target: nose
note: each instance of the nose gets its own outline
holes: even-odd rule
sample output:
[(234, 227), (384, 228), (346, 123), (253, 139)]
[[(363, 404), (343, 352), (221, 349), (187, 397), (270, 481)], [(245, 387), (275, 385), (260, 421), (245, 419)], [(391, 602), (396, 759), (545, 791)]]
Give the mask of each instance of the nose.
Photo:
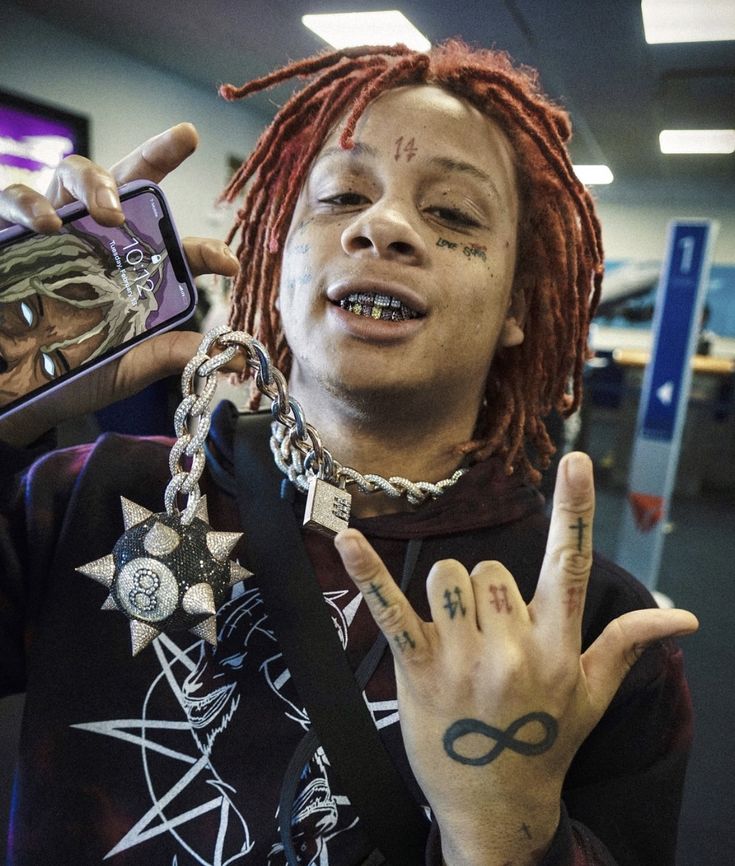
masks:
[(426, 255), (426, 245), (422, 237), (397, 203), (377, 202), (371, 207), (358, 213), (343, 232), (341, 238), (342, 247), (347, 254), (354, 257), (383, 258), (409, 264), (422, 264)]

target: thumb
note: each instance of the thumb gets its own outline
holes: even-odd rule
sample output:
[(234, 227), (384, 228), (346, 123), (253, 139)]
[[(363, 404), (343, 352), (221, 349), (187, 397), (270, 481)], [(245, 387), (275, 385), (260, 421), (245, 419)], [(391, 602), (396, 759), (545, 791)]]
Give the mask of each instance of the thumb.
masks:
[(581, 664), (584, 672), (591, 701), (602, 715), (628, 673), (646, 648), (657, 641), (669, 637), (689, 635), (696, 632), (699, 626), (697, 618), (689, 611), (678, 609), (643, 609), (629, 612), (610, 622), (596, 640), (581, 657)]

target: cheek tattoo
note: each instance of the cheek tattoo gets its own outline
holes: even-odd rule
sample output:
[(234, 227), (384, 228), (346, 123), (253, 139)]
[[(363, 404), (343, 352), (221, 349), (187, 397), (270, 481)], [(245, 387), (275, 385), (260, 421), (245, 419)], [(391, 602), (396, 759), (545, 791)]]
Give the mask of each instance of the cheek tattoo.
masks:
[(463, 254), (469, 258), (477, 257), (485, 261), (487, 261), (486, 251), (487, 247), (483, 245), (475, 244), (469, 244), (463, 248)]
[[(479, 244), (466, 244), (461, 249), (462, 253), (468, 258), (478, 258), (487, 263), (487, 247)], [(436, 246), (446, 248), (450, 250), (455, 250), (459, 247), (458, 243), (450, 241), (443, 237), (439, 237), (436, 242)]]
[(452, 250), (457, 248), (458, 244), (450, 241), (444, 238), (437, 238), (436, 246), (445, 247)]
[(295, 234), (299, 234), (303, 232), (303, 231), (308, 225), (314, 221), (314, 217), (306, 217), (300, 221), (298, 225), (295, 230)]

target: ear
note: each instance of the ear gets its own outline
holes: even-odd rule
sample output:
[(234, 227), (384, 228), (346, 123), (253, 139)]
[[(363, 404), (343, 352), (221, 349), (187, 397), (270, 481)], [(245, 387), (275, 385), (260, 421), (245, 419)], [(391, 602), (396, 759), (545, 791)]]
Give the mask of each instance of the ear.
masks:
[(499, 346), (505, 348), (517, 346), (523, 342), (524, 338), (524, 332), (515, 316), (509, 316), (504, 321), (499, 338)]
[(504, 348), (514, 347), (523, 343), (524, 339), (523, 325), (525, 317), (525, 300), (526, 294), (522, 286), (516, 281), (513, 287), (505, 319), (499, 336), (498, 345)]

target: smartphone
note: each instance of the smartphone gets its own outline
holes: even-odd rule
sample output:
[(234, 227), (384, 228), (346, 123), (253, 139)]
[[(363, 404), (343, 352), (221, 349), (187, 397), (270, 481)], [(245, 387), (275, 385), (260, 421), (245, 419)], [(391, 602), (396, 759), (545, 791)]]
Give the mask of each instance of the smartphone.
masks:
[(119, 227), (101, 227), (81, 204), (74, 203), (58, 210), (64, 224), (58, 233), (41, 235), (19, 225), (0, 231), (0, 416), (12, 414), (33, 400), (121, 354), (143, 340), (186, 321), (196, 309), (196, 289), (163, 191), (150, 181), (135, 181), (120, 188), (120, 199), (126, 221)]

